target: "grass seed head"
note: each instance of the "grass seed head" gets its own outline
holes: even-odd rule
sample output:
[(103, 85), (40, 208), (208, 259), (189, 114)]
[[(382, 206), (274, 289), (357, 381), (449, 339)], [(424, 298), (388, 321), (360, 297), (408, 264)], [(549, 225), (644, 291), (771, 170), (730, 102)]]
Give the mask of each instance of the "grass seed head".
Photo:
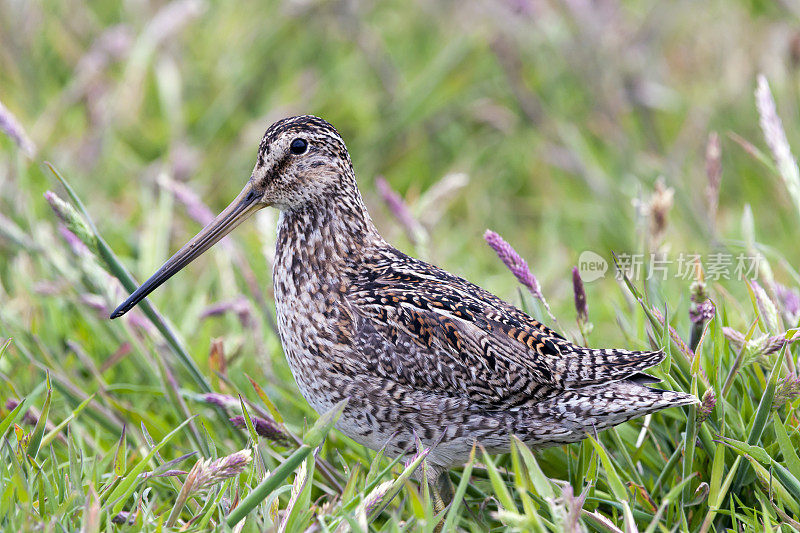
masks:
[(244, 449), (216, 460), (204, 459), (199, 459), (187, 476), (187, 484), (191, 479), (192, 485), (192, 492), (196, 492), (209, 489), (214, 485), (242, 473), (252, 460), (252, 454), (250, 449)]
[(777, 308), (765, 289), (755, 281), (751, 281), (751, 286), (754, 292), (757, 306), (759, 314), (768, 332), (773, 334), (779, 331), (779, 320)]
[(417, 220), (415, 219), (407, 205), (399, 193), (393, 190), (385, 178), (379, 176), (376, 180), (376, 187), (379, 195), (390, 212), (397, 220), (400, 223), (412, 244), (416, 244), (425, 240), (424, 231)]
[(773, 409), (777, 410), (800, 397), (800, 378), (797, 374), (787, 376), (778, 382), (773, 403)]
[(388, 492), (394, 483), (391, 479), (376, 486), (362, 502), (359, 510), (363, 511), (364, 515), (368, 517), (378, 506), (382, 502), (383, 498)]
[(785, 335), (772, 335), (764, 334), (757, 337), (752, 337), (745, 345), (746, 337), (744, 334), (730, 327), (723, 327), (723, 333), (735, 351), (740, 351), (744, 346), (746, 358), (746, 364), (758, 359), (768, 362), (767, 357), (777, 352), (787, 343), (793, 343), (800, 339), (800, 335), (796, 335), (790, 339), (786, 339)]
[(522, 285), (523, 285), (530, 291), (532, 295), (541, 300), (543, 299), (540, 286), (538, 281), (528, 266), (526, 261), (519, 255), (513, 247), (509, 244), (497, 233), (487, 229), (484, 234), (484, 238), (488, 245), (494, 250), (496, 254)]
[(666, 186), (663, 177), (656, 181), (655, 188), (650, 200), (651, 234), (653, 245), (656, 246), (662, 241), (668, 226), (668, 216), (674, 202), (674, 189)]
[(779, 173), (790, 195), (798, 209), (800, 209), (800, 170), (793, 155), (780, 119), (777, 112), (776, 104), (765, 76), (759, 75), (757, 81), (757, 87), (755, 93), (756, 106), (759, 114), (759, 122), (766, 142), (771, 152)]
[(15, 116), (0, 102), (0, 131), (4, 132), (19, 148), (27, 157), (32, 158), (36, 155), (36, 147)]
[(708, 296), (707, 288), (705, 282), (700, 279), (692, 283), (690, 290), (690, 298), (691, 302), (689, 308), (689, 317), (691, 322), (695, 324), (699, 323), (703, 324), (712, 319), (715, 313), (715, 308)]
[(579, 323), (584, 323), (588, 322), (588, 305), (584, 286), (577, 267), (573, 267), (572, 272), (574, 299), (575, 306)]
[(775, 287), (776, 297), (782, 313), (787, 324), (796, 324), (800, 319), (800, 292), (794, 288), (790, 288), (775, 282)]
[(707, 420), (713, 411), (716, 404), (716, 396), (713, 388), (708, 388), (702, 397), (702, 400), (697, 412), (696, 423), (698, 427)]
[[(280, 427), (275, 421), (255, 416), (250, 416), (255, 430), (258, 435), (276, 443), (286, 444), (292, 441), (289, 437)], [(239, 428), (246, 427), (246, 422), (244, 416), (240, 415), (230, 418), (230, 421), (234, 426)]]
[(45, 191), (44, 196), (56, 215), (66, 228), (85, 244), (91, 251), (95, 252), (97, 248), (96, 240), (94, 234), (84, 219), (75, 209), (72, 205), (61, 199), (58, 195), (51, 191)]
[(241, 404), (240, 404), (239, 400), (231, 396), (219, 393), (205, 393), (207, 394), (202, 394), (200, 398), (205, 402), (211, 404), (224, 408), (239, 408)]

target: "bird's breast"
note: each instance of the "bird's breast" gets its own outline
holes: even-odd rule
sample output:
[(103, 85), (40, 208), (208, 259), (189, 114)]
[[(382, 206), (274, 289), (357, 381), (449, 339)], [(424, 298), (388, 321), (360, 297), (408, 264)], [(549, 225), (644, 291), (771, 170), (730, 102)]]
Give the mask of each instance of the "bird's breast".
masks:
[(345, 298), (347, 283), (342, 264), (335, 256), (323, 240), (313, 235), (306, 235), (281, 247), (280, 236), (273, 269), (273, 278), (278, 328), (284, 351), (293, 374), (303, 395), (315, 408), (312, 399), (322, 396), (325, 388), (333, 386), (331, 376), (343, 373), (350, 339), (347, 333), (353, 329)]

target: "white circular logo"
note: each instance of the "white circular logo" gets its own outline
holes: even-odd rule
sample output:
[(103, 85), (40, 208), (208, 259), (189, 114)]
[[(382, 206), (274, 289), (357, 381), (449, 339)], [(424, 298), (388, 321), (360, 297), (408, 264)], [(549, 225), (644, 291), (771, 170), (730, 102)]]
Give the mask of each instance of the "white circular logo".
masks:
[(596, 253), (588, 250), (582, 252), (579, 257), (578, 268), (581, 278), (585, 282), (591, 282), (603, 278), (608, 269), (608, 263), (603, 257)]

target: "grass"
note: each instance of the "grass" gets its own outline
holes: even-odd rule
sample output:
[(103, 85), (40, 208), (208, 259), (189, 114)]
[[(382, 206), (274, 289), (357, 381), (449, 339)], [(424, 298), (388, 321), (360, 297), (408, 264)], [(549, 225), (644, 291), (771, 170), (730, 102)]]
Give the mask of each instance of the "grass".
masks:
[[(656, 2), (585, 5), (561, 2), (438, 4), (319, 2), (214, 3), (182, 0), (156, 5), (119, 2), (0, 2), (2, 134), (0, 144), (0, 519), (4, 531), (60, 530), (169, 529), (429, 531), (442, 519), (447, 530), (600, 531), (791, 531), (800, 528), (800, 480), (797, 348), (782, 341), (798, 327), (798, 171), (790, 146), (798, 147), (798, 37), (785, 28), (798, 14), (780, 4), (755, 2), (695, 5)], [(491, 458), (477, 447), (472, 461), (452, 474), (458, 497), (442, 516), (434, 516), (429, 493), (410, 478), (413, 469), (426, 467), (424, 449), (400, 462), (367, 450), (330, 428), (337, 412), (318, 416), (298, 394), (275, 332), (270, 273), (276, 214), (264, 211), (123, 320), (107, 321), (109, 310), (236, 194), (249, 174), (259, 138), (272, 119), (303, 112), (319, 114), (337, 125), (349, 145), (361, 186), (377, 224), (391, 242), (482, 285), (550, 324), (551, 311), (568, 337), (594, 346), (665, 347), (668, 359), (652, 371), (668, 388), (695, 393), (702, 405), (666, 410), (567, 446), (535, 451), (516, 441), (511, 453)], [(490, 227), (525, 257), (550, 308), (520, 285), (481, 238)], [(588, 311), (574, 308), (572, 271), (583, 251), (595, 251), (611, 265), (606, 277), (583, 283)], [(715, 254), (764, 254), (758, 271), (716, 279), (709, 259)], [(612, 251), (620, 262), (641, 253), (651, 267), (668, 258), (668, 276), (615, 278)], [(677, 264), (680, 255), (701, 254), (705, 269)]]

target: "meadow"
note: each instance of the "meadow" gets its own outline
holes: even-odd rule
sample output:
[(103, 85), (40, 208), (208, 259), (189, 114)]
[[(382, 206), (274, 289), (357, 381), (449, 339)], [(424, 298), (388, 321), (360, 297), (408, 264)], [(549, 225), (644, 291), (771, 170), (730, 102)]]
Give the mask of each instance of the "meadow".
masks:
[[(800, 324), (800, 172), (794, 154), (800, 152), (800, 8), (795, 2), (694, 2), (542, 0), (371, 2), (362, 0), (160, 1), (0, 0), (0, 526), (3, 531), (432, 531), (440, 523), (447, 531), (630, 532), (800, 531), (800, 382), (795, 335)], [(649, 415), (567, 446), (532, 451), (517, 441), (509, 455), (489, 456), (476, 447), (472, 461), (451, 473), (457, 498), (436, 517), (427, 487), (417, 485), (412, 472), (426, 468), (424, 449), (398, 462), (366, 449), (331, 428), (338, 413), (316, 414), (298, 393), (276, 332), (271, 276), (277, 212), (265, 209), (121, 319), (109, 321), (110, 310), (236, 195), (250, 175), (263, 131), (278, 118), (307, 112), (334, 123), (348, 144), (363, 195), (382, 234), (399, 248), (477, 283), (579, 342), (592, 347), (664, 348), (667, 359), (651, 371), (663, 387), (693, 393), (701, 403)], [(505, 240), (528, 265), (510, 271), (493, 250), (490, 230)]]

